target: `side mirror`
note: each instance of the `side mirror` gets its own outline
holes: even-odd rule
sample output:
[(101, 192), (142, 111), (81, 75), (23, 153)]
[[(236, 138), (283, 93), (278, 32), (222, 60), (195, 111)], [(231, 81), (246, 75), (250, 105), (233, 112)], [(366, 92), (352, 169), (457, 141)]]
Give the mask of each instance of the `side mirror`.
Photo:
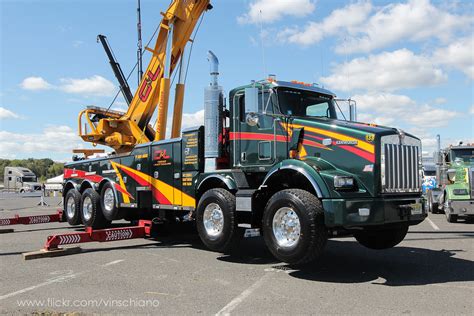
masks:
[(250, 126), (254, 126), (258, 125), (259, 121), (259, 119), (258, 115), (252, 112), (246, 115), (246, 123)]
[(259, 92), (258, 88), (245, 88), (245, 112), (248, 113), (258, 113), (258, 92)]
[(454, 169), (448, 169), (447, 172), (447, 177), (450, 182), (454, 182), (455, 180), (456, 170)]

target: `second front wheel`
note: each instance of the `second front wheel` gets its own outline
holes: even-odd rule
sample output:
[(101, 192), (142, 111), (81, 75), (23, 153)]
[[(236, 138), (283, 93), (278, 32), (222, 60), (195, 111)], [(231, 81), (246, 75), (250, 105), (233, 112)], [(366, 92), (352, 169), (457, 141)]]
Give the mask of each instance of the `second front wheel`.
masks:
[(271, 197), (266, 206), (263, 217), (263, 235), (268, 248), (275, 257), (280, 260), (292, 264), (302, 264), (310, 262), (314, 260), (323, 252), (327, 239), (327, 230), (324, 224), (324, 212), (320, 201), (312, 194), (306, 191), (298, 189), (289, 189), (278, 192)]

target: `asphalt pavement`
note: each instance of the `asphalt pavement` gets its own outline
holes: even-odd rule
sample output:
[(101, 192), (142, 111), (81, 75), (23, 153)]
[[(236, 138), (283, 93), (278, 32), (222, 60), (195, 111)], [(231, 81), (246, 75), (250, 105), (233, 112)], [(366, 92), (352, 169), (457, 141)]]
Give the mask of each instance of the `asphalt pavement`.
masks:
[[(448, 223), (443, 214), (430, 215), (429, 219), (411, 228), (405, 240), (395, 248), (381, 251), (369, 250), (360, 245), (352, 238), (331, 239), (328, 243), (324, 255), (312, 265), (297, 269), (275, 260), (265, 247), (261, 237), (243, 239), (238, 251), (231, 255), (224, 255), (206, 250), (191, 227), (186, 227), (175, 233), (154, 239), (138, 239), (105, 243), (81, 244), (82, 253), (69, 256), (23, 261), (22, 253), (41, 249), (49, 235), (83, 230), (79, 227), (70, 227), (65, 223), (55, 223), (12, 227), (16, 232), (0, 235), (0, 314), (59, 313), (180, 314), (226, 315), (275, 314), (470, 314), (474, 312), (474, 224), (462, 221), (454, 224)], [(38, 197), (23, 198), (13, 195), (0, 195), (0, 218), (8, 218), (16, 214), (25, 215), (54, 214), (60, 199), (46, 198), (49, 207), (37, 207)]]

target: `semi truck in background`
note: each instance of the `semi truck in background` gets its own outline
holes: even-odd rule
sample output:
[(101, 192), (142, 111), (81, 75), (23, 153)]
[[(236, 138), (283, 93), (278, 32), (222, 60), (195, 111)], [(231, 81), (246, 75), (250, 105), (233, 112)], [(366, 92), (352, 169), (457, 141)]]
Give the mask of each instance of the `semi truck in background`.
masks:
[(25, 193), (30, 192), (41, 191), (41, 184), (37, 180), (37, 176), (29, 169), (22, 167), (5, 167), (4, 172), (4, 190), (10, 192), (14, 192)]
[[(155, 49), (146, 48), (154, 55), (126, 113), (111, 112), (107, 109), (89, 108), (80, 113), (79, 133), (83, 140), (112, 147), (115, 152), (107, 157), (74, 161), (64, 166), (64, 214), (70, 224), (101, 228), (116, 220), (152, 219), (156, 224), (171, 225), (185, 221), (195, 221), (200, 238), (209, 249), (221, 252), (231, 251), (248, 230), (261, 232), (267, 246), (275, 257), (284, 262), (299, 264), (312, 261), (322, 252), (328, 238), (350, 233), (364, 246), (374, 249), (392, 248), (403, 240), (410, 226), (421, 223), (426, 216), (421, 193), (421, 140), (398, 129), (353, 121), (338, 116), (335, 94), (312, 84), (296, 81), (280, 81), (274, 76), (233, 88), (226, 99), (218, 80), (218, 59), (211, 51), (208, 56), (211, 66), (211, 82), (204, 92), (205, 121), (203, 126), (181, 130), (182, 108), (184, 85), (183, 50), (200, 15), (211, 7), (208, 0), (186, 1), (175, 0), (163, 16)], [(171, 139), (165, 139), (168, 95), (171, 73), (179, 67)], [(158, 117), (155, 128), (148, 124), (158, 104)], [(83, 130), (80, 118), (85, 118), (88, 129)]]
[(444, 212), (448, 222), (455, 223), (461, 217), (468, 219), (474, 219), (474, 144), (468, 144), (464, 145), (462, 143), (442, 149), (434, 153), (436, 168), (436, 177), (437, 187), (428, 190), (427, 195), (427, 204), (428, 210), (434, 213), (439, 212)]

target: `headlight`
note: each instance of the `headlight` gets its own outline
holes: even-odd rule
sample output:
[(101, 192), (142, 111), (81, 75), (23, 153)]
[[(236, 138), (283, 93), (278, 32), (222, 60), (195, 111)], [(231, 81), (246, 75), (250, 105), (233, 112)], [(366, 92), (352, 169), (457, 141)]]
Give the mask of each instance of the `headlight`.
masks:
[(337, 189), (349, 189), (354, 187), (354, 178), (349, 176), (335, 176), (334, 179), (334, 187)]
[(453, 189), (453, 194), (456, 195), (468, 195), (468, 190), (466, 189)]

